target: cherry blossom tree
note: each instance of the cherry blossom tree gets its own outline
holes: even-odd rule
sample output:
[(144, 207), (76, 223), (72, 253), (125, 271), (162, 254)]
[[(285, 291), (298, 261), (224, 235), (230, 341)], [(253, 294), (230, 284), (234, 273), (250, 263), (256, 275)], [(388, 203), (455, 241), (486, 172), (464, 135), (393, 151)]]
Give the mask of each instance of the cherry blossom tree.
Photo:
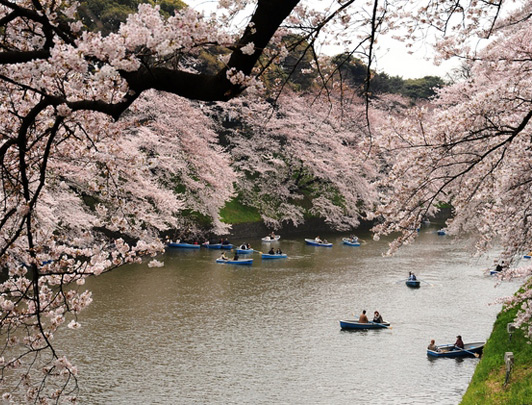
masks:
[[(306, 213), (323, 218), (328, 223), (340, 230), (352, 229), (358, 226), (360, 217), (368, 218), (373, 210), (373, 204), (376, 198), (373, 186), (376, 175), (368, 154), (371, 147), (366, 118), (364, 100), (359, 98), (357, 103), (347, 104), (341, 103), (337, 94), (335, 99), (314, 93), (300, 94), (287, 91), (279, 97), (274, 105), (260, 99), (242, 98), (236, 99), (225, 105), (227, 116), (240, 116), (241, 125), (233, 129), (229, 136), (230, 152), (234, 161), (233, 167), (241, 174), (237, 183), (238, 190), (247, 204), (258, 208), (265, 223), (274, 228), (280, 228), (283, 222), (291, 222), (296, 226), (302, 223)], [(375, 116), (379, 111), (372, 111)]]
[[(315, 48), (319, 38), (340, 38), (339, 31), (352, 43), (352, 52), (367, 56), (370, 73), (376, 35), (381, 30), (391, 28), (400, 13), (394, 4), (374, 1), (368, 6), (345, 0), (317, 9), (310, 2), (291, 0), (225, 1), (219, 3), (226, 11), (208, 19), (188, 7), (165, 19), (157, 7), (144, 4), (115, 32), (108, 35), (84, 30), (76, 12), (77, 2), (50, 0), (0, 0), (0, 81), (0, 169), (2, 212), (0, 219), (0, 258), (4, 279), (0, 287), (0, 330), (3, 344), (0, 356), (1, 383), (14, 380), (3, 392), (4, 400), (43, 402), (75, 394), (77, 368), (52, 345), (54, 332), (65, 323), (73, 330), (81, 326), (77, 316), (91, 301), (91, 294), (82, 287), (85, 278), (162, 251), (161, 233), (183, 224), (182, 210), (191, 210), (210, 217), (216, 229), (224, 227), (218, 220), (218, 208), (234, 194), (233, 179), (249, 199), (266, 198), (260, 186), (255, 192), (239, 177), (258, 172), (250, 166), (242, 148), (251, 140), (235, 136), (231, 152), (242, 157), (233, 168), (228, 152), (220, 147), (211, 122), (192, 101), (228, 101), (240, 95), (290, 52), (281, 39), (292, 33), (302, 58), (309, 56), (299, 45)], [(313, 181), (313, 211), (340, 225), (355, 225), (358, 212), (354, 202), (369, 200), (371, 171), (361, 160), (352, 173), (340, 159), (363, 159), (365, 148), (357, 134), (367, 133), (367, 127), (359, 127), (359, 109), (342, 111), (332, 108), (330, 118), (319, 112), (324, 100), (317, 99), (311, 113), (287, 100), (281, 99), (279, 114), (264, 124), (252, 119), (245, 124), (255, 131), (253, 150), (266, 152), (258, 170), (280, 164), (276, 176), (286, 188), (276, 202), (286, 205), (304, 181)], [(432, 3), (419, 14), (444, 31), (449, 20), (443, 17), (460, 13), (470, 22), (461, 32), (470, 33), (484, 13), (498, 4), (472, 2), (467, 6), (447, 8), (446, 2)], [(217, 73), (205, 74), (195, 70), (196, 56), (213, 46), (225, 47), (228, 56)], [(332, 75), (317, 68), (323, 86), (331, 86)], [(306, 117), (308, 121), (301, 129), (281, 124), (285, 118), (300, 123)], [(241, 28), (230, 23), (231, 18), (248, 13)], [(278, 139), (287, 150), (269, 144), (263, 137)], [(301, 214), (291, 205), (288, 213), (298, 222)], [(264, 211), (273, 222), (287, 219)], [(456, 42), (448, 42), (447, 51), (452, 54)], [(348, 190), (358, 180), (363, 187)], [(345, 115), (354, 121), (336, 121)], [(24, 398), (15, 396), (18, 388), (23, 392)], [(365, 106), (366, 123), (371, 113)]]
[[(516, 266), (519, 259), (531, 249), (532, 232), (530, 226), (532, 218), (531, 183), (531, 150), (532, 86), (530, 73), (532, 66), (530, 3), (489, 28), (493, 37), (491, 43), (479, 52), (463, 53), (468, 61), (469, 78), (441, 90), (433, 104), (410, 110), (406, 119), (391, 120), (390, 125), (383, 129), (379, 141), (381, 154), (394, 158), (389, 160), (393, 165), (386, 182), (382, 184), (387, 193), (382, 195), (383, 204), (379, 211), (385, 220), (375, 228), (378, 234), (401, 233), (391, 246), (391, 251), (414, 239), (423, 217), (435, 214), (441, 202), (452, 205), (453, 215), (447, 222), (447, 232), (457, 235), (466, 234), (475, 236), (477, 249), (483, 253), (492, 247), (502, 245), (501, 260), (513, 265), (505, 271), (505, 277), (529, 277), (532, 272), (532, 265)], [(516, 320), (517, 326), (523, 326), (532, 338), (531, 307), (532, 286), (528, 281), (523, 291), (506, 301), (521, 308)]]
[[(58, 400), (65, 394), (75, 394), (77, 368), (52, 345), (54, 334), (62, 323), (74, 329), (81, 326), (76, 316), (91, 302), (91, 293), (82, 288), (85, 278), (162, 251), (161, 232), (181, 226), (183, 210), (196, 211), (211, 218), (216, 229), (224, 228), (218, 218), (218, 210), (233, 194), (233, 181), (238, 178), (229, 164), (228, 155), (219, 146), (210, 121), (184, 98), (207, 101), (228, 100), (238, 95), (253, 82), (251, 74), (259, 75), (287, 52), (280, 42), (286, 31), (277, 30), (299, 1), (259, 1), (245, 27), (236, 33), (220, 31), (221, 21), (208, 19), (188, 8), (168, 18), (163, 18), (156, 7), (141, 5), (137, 14), (130, 16), (117, 32), (108, 35), (84, 30), (76, 15), (76, 2), (40, 0), (16, 1), (0, 0), (0, 23), (2, 30), (0, 59), (1, 135), (0, 156), (1, 160), (2, 204), (0, 258), (5, 279), (0, 286), (0, 331), (4, 343), (0, 357), (1, 383), (15, 379), (3, 393), (4, 399), (32, 401)], [(200, 52), (214, 45), (226, 47), (230, 54), (220, 71), (210, 75), (194, 71), (195, 59)], [(226, 2), (229, 12), (220, 18), (228, 18), (245, 7), (247, 2)], [(302, 8), (290, 22), (294, 24), (308, 16)], [(315, 13), (318, 32), (325, 22)], [(25, 396), (22, 400), (11, 389), (18, 387)], [(265, 56), (257, 70), (252, 71), (261, 56)], [(333, 14), (346, 8), (339, 5)]]

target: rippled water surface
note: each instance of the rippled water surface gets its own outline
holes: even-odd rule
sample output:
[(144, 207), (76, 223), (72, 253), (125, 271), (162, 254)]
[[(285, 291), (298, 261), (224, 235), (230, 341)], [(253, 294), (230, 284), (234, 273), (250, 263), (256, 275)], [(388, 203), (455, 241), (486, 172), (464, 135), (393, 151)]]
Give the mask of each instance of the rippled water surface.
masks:
[[(341, 235), (321, 235), (335, 244), (331, 249), (304, 245), (304, 237), (284, 237), (277, 243), (290, 257), (286, 260), (262, 261), (256, 253), (251, 268), (214, 263), (221, 251), (209, 250), (171, 250), (161, 257), (166, 267), (128, 266), (89, 281), (86, 286), (93, 291), (94, 303), (81, 315), (82, 330), (65, 332), (60, 340), (67, 340), (75, 349), (69, 354), (80, 368), (81, 403), (102, 404), (403, 404), (458, 404), (479, 361), (475, 358), (430, 360), (426, 355), (426, 347), (432, 337), (438, 344), (453, 343), (457, 334), (461, 334), (466, 342), (487, 340), (500, 307), (487, 305), (497, 297), (513, 293), (519, 285), (506, 283), (494, 289), (494, 279), (483, 274), (494, 258), (472, 259), (469, 248), (449, 237), (436, 235), (435, 229), (428, 228), (421, 231), (419, 239), (393, 257), (382, 257), (388, 241), (374, 242), (369, 235), (360, 235), (364, 242), (360, 248), (341, 245)], [(349, 332), (340, 330), (338, 320), (357, 316), (364, 308), (371, 315), (376, 308), (393, 327), (388, 330)], [(424, 281), (420, 289), (409, 289), (402, 281), (411, 269)], [(257, 240), (247, 240), (257, 249), (267, 250), (269, 246)]]

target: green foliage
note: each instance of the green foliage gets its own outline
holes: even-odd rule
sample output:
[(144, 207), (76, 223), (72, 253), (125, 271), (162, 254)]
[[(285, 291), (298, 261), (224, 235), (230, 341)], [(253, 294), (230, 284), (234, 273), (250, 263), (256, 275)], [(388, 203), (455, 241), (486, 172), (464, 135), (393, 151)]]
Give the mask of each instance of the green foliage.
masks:
[[(462, 400), (461, 405), (475, 405), (480, 404), (487, 405), (520, 404), (527, 404), (532, 402), (532, 356), (532, 347), (528, 342), (522, 330), (516, 330), (510, 339), (506, 328), (508, 323), (513, 322), (517, 309), (504, 310), (499, 314), (490, 337), (485, 347), (481, 360), (477, 366), (471, 382)], [(514, 365), (507, 385), (505, 385), (506, 370), (504, 360), (504, 352), (514, 352)]]
[(306, 90), (311, 87), (317, 75), (316, 69), (312, 69), (312, 62), (315, 57), (314, 51), (307, 41), (304, 40), (300, 37), (294, 35), (290, 35), (283, 38), (285, 45), (289, 51), (288, 56), (282, 61), (281, 68), (284, 74), (289, 77), (289, 80), (293, 87), (299, 90)]
[(367, 78), (367, 66), (359, 59), (348, 53), (343, 53), (333, 57), (331, 61), (334, 67), (336, 68), (341, 80), (349, 85), (349, 86), (357, 88), (363, 88)]
[(198, 71), (204, 74), (214, 75), (220, 71), (224, 66), (222, 62), (218, 57), (220, 55), (224, 55), (229, 53), (229, 50), (223, 47), (217, 46), (211, 46), (208, 51), (201, 51), (198, 57), (198, 63), (194, 66)]
[(256, 222), (261, 222), (261, 217), (258, 211), (254, 208), (244, 205), (239, 197), (238, 197), (228, 202), (220, 212), (220, 216), (223, 222), (233, 224)]
[(120, 23), (125, 22), (129, 14), (135, 13), (140, 3), (149, 3), (155, 5), (159, 5), (163, 15), (168, 16), (172, 15), (174, 10), (186, 7), (186, 3), (180, 0), (85, 0), (80, 2), (80, 6), (78, 12), (81, 19), (87, 28), (92, 31), (100, 31), (105, 35), (118, 30)]
[[(395, 94), (399, 94), (412, 100), (427, 99), (435, 95), (435, 90), (444, 86), (445, 82), (441, 78), (434, 76), (426, 76), (422, 78), (414, 79), (404, 79), (398, 76), (391, 77), (385, 73), (377, 73), (372, 71), (369, 86), (369, 90), (371, 94), (376, 95), (386, 93)], [(367, 69), (367, 65), (359, 59), (350, 54), (343, 53), (335, 56), (331, 60), (333, 66), (337, 69), (337, 73), (343, 82), (354, 88), (358, 89), (362, 92), (365, 88), (368, 74)]]
[(441, 78), (434, 76), (427, 76), (417, 79), (409, 79), (405, 80), (401, 92), (403, 96), (411, 98), (415, 100), (418, 99), (427, 99), (431, 97), (435, 94), (435, 89), (441, 88), (445, 84)]

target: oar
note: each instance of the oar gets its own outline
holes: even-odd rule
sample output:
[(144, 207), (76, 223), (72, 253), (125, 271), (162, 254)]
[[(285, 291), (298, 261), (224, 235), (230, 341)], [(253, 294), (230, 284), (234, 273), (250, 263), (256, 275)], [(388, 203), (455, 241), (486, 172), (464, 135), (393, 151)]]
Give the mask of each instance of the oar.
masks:
[(458, 346), (454, 346), (457, 350), (461, 350), (467, 353), (471, 354), (475, 357), (478, 358), (480, 354), (472, 352), (459, 347)]
[(384, 324), (371, 321), (370, 322), (370, 323), (383, 327), (383, 328), (392, 329), (392, 327)]
[(258, 253), (263, 254), (263, 252), (258, 250), (253, 249), (253, 251)]
[(408, 279), (403, 279), (398, 281), (395, 283), (399, 283), (404, 282), (410, 280)]
[(418, 278), (417, 280), (421, 281), (422, 282), (426, 283), (431, 286), (432, 286), (434, 285), (430, 283), (425, 281)]

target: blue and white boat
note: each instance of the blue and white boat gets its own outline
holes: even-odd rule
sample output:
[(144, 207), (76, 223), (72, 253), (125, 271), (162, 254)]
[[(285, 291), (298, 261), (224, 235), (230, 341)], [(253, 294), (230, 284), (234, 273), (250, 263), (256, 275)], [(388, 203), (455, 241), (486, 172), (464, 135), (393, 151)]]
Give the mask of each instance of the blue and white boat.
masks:
[(458, 357), (464, 357), (473, 356), (481, 354), (484, 346), (486, 342), (475, 342), (471, 343), (464, 343), (464, 349), (457, 348), (454, 344), (446, 344), (437, 346), (437, 350), (433, 350), (427, 349), (427, 355), (431, 357), (449, 357), (453, 358)]
[(233, 248), (233, 245), (231, 244), (215, 243), (217, 244), (205, 243), (202, 246), (209, 249), (224, 249), (229, 250)]
[(252, 254), (254, 251), (254, 249), (250, 249), (238, 248), (236, 250), (237, 254)]
[(326, 242), (319, 240), (321, 241), (317, 241), (314, 239), (305, 239), (306, 244), (313, 246), (327, 247), (331, 247), (334, 245), (331, 243)]
[(253, 259), (239, 259), (235, 260), (231, 259), (224, 260), (226, 259), (222, 259), (218, 258), (220, 259), (216, 259), (216, 263), (223, 264), (245, 265), (252, 265), (253, 261)]
[(346, 330), (356, 330), (379, 329), (385, 329), (389, 327), (391, 323), (387, 322), (378, 323), (372, 322), (362, 323), (355, 320), (339, 320), (341, 329)]
[(446, 235), (446, 233), (444, 229), (441, 229), (437, 231), (437, 234), (441, 236)]
[(263, 260), (276, 259), (283, 259), (287, 258), (287, 254), (276, 254), (262, 253), (261, 257), (262, 257)]
[(261, 241), (264, 242), (274, 242), (279, 240), (281, 236), (279, 235), (275, 235), (272, 237), (273, 236), (268, 236), (261, 238)]
[(180, 242), (171, 242), (167, 244), (167, 247), (171, 248), (175, 248), (194, 249), (199, 249), (201, 246), (199, 244), (195, 244)]
[(419, 288), (420, 286), (420, 281), (418, 280), (406, 280), (405, 284), (409, 287), (414, 288)]
[(361, 245), (357, 238), (343, 238), (342, 240), (344, 245), (351, 246), (359, 246)]

